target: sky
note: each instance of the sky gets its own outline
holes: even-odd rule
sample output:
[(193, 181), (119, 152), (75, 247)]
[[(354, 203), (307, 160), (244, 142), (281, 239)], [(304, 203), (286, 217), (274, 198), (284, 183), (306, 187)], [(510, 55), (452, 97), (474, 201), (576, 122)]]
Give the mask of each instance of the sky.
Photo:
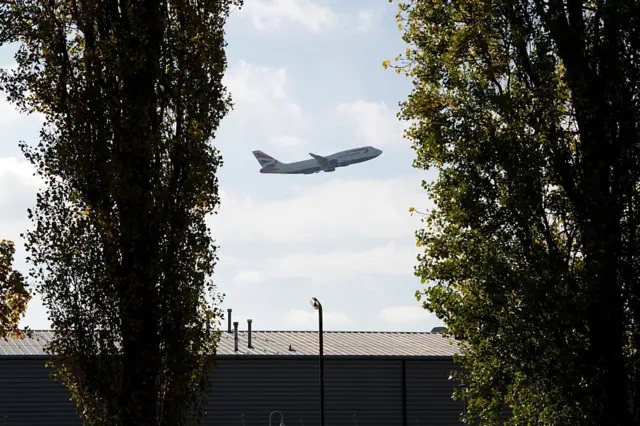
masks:
[[(411, 80), (383, 68), (381, 63), (406, 49), (395, 21), (396, 5), (383, 0), (247, 0), (244, 8), (234, 11), (227, 27), (228, 70), (224, 80), (233, 97), (234, 110), (223, 120), (213, 143), (220, 149), (225, 163), (219, 173), (221, 202), (218, 214), (208, 220), (218, 246), (219, 262), (213, 277), (220, 292), (225, 294), (222, 309), (231, 308), (241, 330), (246, 329), (246, 318), (253, 319), (253, 330), (316, 330), (318, 318), (308, 301), (317, 296), (324, 308), (324, 330), (383, 331), (428, 331), (443, 324), (415, 299), (415, 291), (422, 287), (413, 272), (418, 252), (414, 234), (421, 224), (418, 218), (409, 214), (409, 206), (424, 210), (431, 204), (420, 182), (433, 179), (433, 172), (413, 169), (414, 152), (402, 133), (407, 124), (397, 119), (398, 104), (411, 92)], [(41, 118), (19, 114), (0, 95), (0, 238), (15, 240), (17, 249), (15, 269), (27, 271), (21, 234), (30, 226), (25, 209), (34, 206), (39, 183), (18, 147), (18, 141), (37, 144)], [(284, 162), (309, 159), (308, 152), (324, 155), (369, 144), (384, 151), (381, 156), (371, 161), (325, 173), (309, 175), (263, 175), (251, 151), (259, 149)], [(34, 329), (50, 329), (46, 311), (36, 294), (22, 323)], [(13, 51), (6, 47), (0, 50), (0, 67), (13, 65)]]

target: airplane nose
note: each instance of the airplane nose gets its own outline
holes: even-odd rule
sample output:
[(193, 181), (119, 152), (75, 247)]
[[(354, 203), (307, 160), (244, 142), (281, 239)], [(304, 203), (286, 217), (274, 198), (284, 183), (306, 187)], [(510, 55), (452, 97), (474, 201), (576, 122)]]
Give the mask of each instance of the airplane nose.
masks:
[(378, 149), (376, 149), (376, 157), (382, 154), (382, 151)]

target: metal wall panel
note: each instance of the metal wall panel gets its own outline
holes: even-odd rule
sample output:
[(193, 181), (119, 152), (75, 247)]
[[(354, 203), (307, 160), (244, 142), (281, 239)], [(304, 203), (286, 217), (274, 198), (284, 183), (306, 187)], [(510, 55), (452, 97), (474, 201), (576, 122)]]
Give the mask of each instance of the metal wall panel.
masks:
[[(241, 425), (242, 414), (248, 426), (267, 425), (269, 414), (276, 409), (283, 413), (286, 424), (313, 426), (320, 425), (319, 366), (317, 360), (291, 358), (287, 360), (220, 360), (213, 374), (213, 390), (207, 410), (207, 425)], [(402, 421), (402, 380), (400, 362), (395, 360), (326, 359), (325, 364), (325, 404), (326, 424), (334, 426), (353, 426), (353, 414), (361, 425), (398, 426)], [(274, 416), (274, 422), (280, 416)]]
[[(325, 409), (327, 426), (354, 426), (353, 413), (357, 416), (358, 424), (364, 426), (401, 426), (405, 424), (403, 408), (407, 405), (407, 425), (436, 426), (460, 425), (458, 418), (462, 405), (451, 400), (452, 383), (448, 378), (453, 365), (450, 361), (432, 360), (403, 360), (396, 358), (379, 359), (331, 358), (325, 360)], [(311, 358), (249, 358), (219, 359), (212, 375), (213, 385), (207, 408), (206, 426), (242, 425), (242, 414), (247, 426), (267, 426), (269, 413), (275, 410), (282, 411), (287, 426), (297, 425), (316, 426), (320, 424), (319, 407), (319, 381), (318, 360)], [(44, 361), (40, 359), (29, 360), (0, 358), (0, 426), (4, 426), (2, 416), (7, 416), (6, 426), (70, 426), (79, 425), (73, 402), (69, 401), (67, 391), (49, 377), (50, 370), (44, 368)], [(403, 362), (407, 381), (403, 388)], [(275, 416), (272, 425), (279, 425), (279, 417)]]
[(464, 404), (452, 400), (452, 395), (455, 384), (449, 377), (455, 366), (451, 360), (434, 360), (427, 363), (420, 361), (406, 360), (407, 392), (407, 409), (408, 425), (415, 426), (443, 426), (460, 425), (459, 417), (464, 409)]
[[(428, 362), (406, 359), (407, 387), (407, 413), (409, 426), (426, 425), (440, 426), (461, 425), (462, 423), (457, 420), (464, 409), (464, 403), (452, 400), (452, 394), (456, 383), (448, 379), (456, 366), (451, 359), (433, 359)], [(505, 404), (502, 408), (500, 420), (505, 423), (511, 416), (511, 409)]]
[[(242, 414), (247, 425), (267, 425), (269, 413), (275, 410), (281, 411), (284, 415), (287, 424), (292, 424), (293, 419), (303, 418), (305, 425), (312, 425), (312, 418), (317, 417), (319, 411), (317, 402), (319, 399), (317, 363), (312, 360), (298, 359), (238, 359), (218, 360), (212, 374), (212, 386), (210, 398), (206, 408), (207, 414), (206, 425), (241, 425)], [(274, 415), (274, 420), (279, 418)]]
[(41, 359), (28, 360), (20, 359), (13, 360), (5, 358), (0, 360), (0, 425), (5, 426), (75, 426), (81, 424), (75, 412), (75, 404), (69, 400), (69, 394), (63, 386), (55, 382), (50, 376), (53, 370), (45, 367), (45, 361)]
[(402, 381), (402, 372), (400, 360), (387, 359), (383, 360), (360, 360), (347, 358), (338, 360), (332, 360), (325, 363), (325, 389), (326, 411), (326, 425), (353, 426), (353, 413), (357, 416), (358, 424), (365, 425), (396, 426), (402, 425), (403, 414)]

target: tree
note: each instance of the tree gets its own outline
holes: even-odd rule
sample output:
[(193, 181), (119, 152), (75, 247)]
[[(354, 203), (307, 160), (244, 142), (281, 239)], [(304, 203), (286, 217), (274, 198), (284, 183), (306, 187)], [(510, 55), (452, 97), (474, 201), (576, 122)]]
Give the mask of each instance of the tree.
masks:
[(46, 349), (57, 356), (55, 375), (70, 389), (81, 414), (89, 425), (183, 425), (194, 407), (200, 415), (207, 388), (208, 356), (216, 349), (220, 311), (217, 306), (218, 294), (210, 278), (216, 261), (215, 245), (204, 219), (219, 206), (217, 171), (223, 160), (210, 141), (230, 106), (230, 99), (221, 81), (226, 68), (224, 25), (233, 7), (240, 7), (241, 0), (122, 0), (114, 3), (95, 0), (6, 0), (0, 7), (0, 44), (20, 42), (15, 70), (4, 70), (0, 77), (1, 88), (22, 112), (39, 112), (46, 118), (38, 147), (21, 146), (47, 185), (38, 195), (36, 208), (29, 213), (35, 227), (25, 235), (32, 271), (56, 335)]
[(639, 163), (640, 5), (634, 0), (428, 0), (401, 1), (397, 20), (408, 48), (392, 66), (413, 80), (413, 91), (401, 105), (400, 118), (413, 121), (407, 133), (416, 152), (414, 167), (439, 170), (436, 181), (423, 184), (435, 206), (423, 215), (424, 229), (417, 231), (417, 245), (425, 247), (415, 271), (427, 288), (416, 295), (447, 324), (450, 335), (461, 339), (459, 382), (464, 385), (455, 394), (467, 400), (467, 421), (479, 418), (483, 424), (498, 425), (501, 404), (506, 401), (514, 410), (509, 425), (627, 425), (640, 423), (640, 385), (639, 378), (640, 300), (638, 226), (640, 219)]
[(14, 242), (6, 240), (0, 240), (0, 339), (13, 338), (19, 338), (24, 336), (24, 331), (19, 329), (19, 322), (26, 311), (27, 305), (31, 297), (21, 272), (12, 269), (15, 251)]

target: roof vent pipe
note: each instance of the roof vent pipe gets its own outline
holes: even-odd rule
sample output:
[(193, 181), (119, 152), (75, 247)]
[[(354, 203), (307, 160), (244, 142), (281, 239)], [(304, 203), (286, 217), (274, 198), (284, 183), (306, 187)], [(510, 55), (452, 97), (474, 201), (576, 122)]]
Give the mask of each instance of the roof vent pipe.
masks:
[(238, 350), (238, 322), (233, 322), (234, 330), (234, 351), (237, 352)]
[(248, 335), (248, 348), (252, 348), (252, 340), (251, 342), (252, 334), (252, 319), (247, 319), (247, 323), (248, 329), (247, 331)]
[(232, 309), (229, 308), (227, 311), (228, 313), (228, 333), (231, 333), (232, 331)]

